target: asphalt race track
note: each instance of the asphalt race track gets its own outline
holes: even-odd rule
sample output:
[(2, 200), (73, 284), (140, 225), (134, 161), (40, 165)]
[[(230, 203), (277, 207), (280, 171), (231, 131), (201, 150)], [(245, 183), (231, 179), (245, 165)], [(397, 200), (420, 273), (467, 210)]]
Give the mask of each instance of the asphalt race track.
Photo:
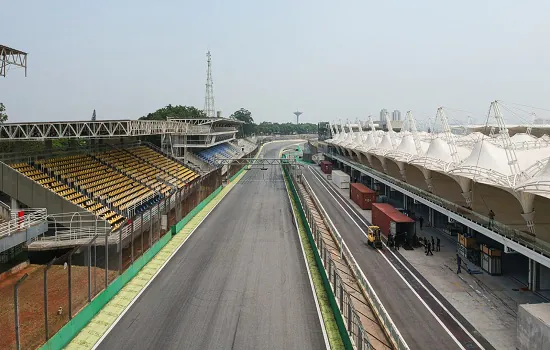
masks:
[[(314, 349), (326, 348), (320, 322), (285, 187), (280, 166), (268, 166), (268, 170), (250, 170), (205, 220), (100, 344), (99, 349)], [(281, 148), (292, 143), (267, 144), (263, 151), (265, 158), (277, 158)]]
[[(343, 238), (360, 267), (372, 286), (403, 337), (411, 349), (492, 349), (491, 345), (424, 279), (409, 264), (407, 268), (412, 272), (417, 274), (417, 278), (431, 291), (433, 297), (386, 248), (380, 251), (371, 248), (366, 244), (367, 240), (361, 229), (366, 232), (366, 225), (359, 220), (360, 216), (355, 208), (346, 206), (346, 202), (332, 186), (321, 175), (319, 167), (310, 166), (305, 169), (303, 173), (328, 215)], [(452, 317), (442, 308), (435, 298), (439, 300), (452, 315)], [(396, 251), (395, 255), (402, 261), (406, 260)], [(475, 341), (469, 336), (465, 329), (474, 337)]]

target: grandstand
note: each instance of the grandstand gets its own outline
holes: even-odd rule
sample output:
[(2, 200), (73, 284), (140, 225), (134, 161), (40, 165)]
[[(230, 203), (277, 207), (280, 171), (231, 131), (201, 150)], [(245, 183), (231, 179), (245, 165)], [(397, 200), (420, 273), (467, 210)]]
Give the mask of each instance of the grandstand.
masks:
[[(200, 120), (146, 121), (106, 121), (43, 123), (3, 124), (0, 131), (0, 140), (45, 140), (45, 151), (37, 154), (19, 154), (3, 155), (4, 163), (0, 164), (3, 176), (0, 186), (0, 190), (12, 198), (12, 202), (28, 207), (45, 207), (50, 215), (75, 212), (87, 213), (94, 217), (97, 222), (88, 221), (80, 226), (109, 227), (111, 232), (108, 242), (114, 244), (131, 234), (130, 222), (135, 230), (152, 216), (175, 206), (175, 192), (184, 193), (209, 173), (220, 168), (222, 174), (228, 171), (228, 166), (216, 166), (215, 159), (232, 159), (241, 157), (256, 147), (252, 142), (234, 139), (240, 122), (223, 118)], [(81, 244), (83, 240), (93, 236), (92, 228), (69, 229), (65, 227), (64, 234), (50, 233), (34, 239), (27, 248), (45, 249)], [(52, 150), (51, 140), (63, 138), (88, 140), (83, 147), (59, 152)], [(152, 134), (163, 134), (163, 149), (135, 138)], [(190, 147), (195, 152), (185, 152)]]
[(220, 144), (216, 146), (206, 149), (196, 153), (198, 158), (211, 165), (216, 165), (216, 160), (221, 159), (228, 159), (237, 158), (241, 151), (234, 146), (228, 143)]
[[(370, 122), (367, 129), (361, 123), (342, 125), (331, 125), (332, 138), (321, 144), (326, 156), (351, 173), (353, 178), (359, 179), (364, 177), (383, 194), (394, 198), (406, 208), (410, 205), (417, 207), (421, 204), (430, 209), (428, 221), (432, 222), (455, 223), (462, 225), (459, 229), (472, 235), (478, 232), (480, 240), (484, 240), (508, 254), (516, 254), (514, 266), (520, 270), (520, 279), (528, 282), (531, 288), (548, 288), (550, 284), (550, 223), (544, 214), (550, 210), (550, 156), (550, 139), (547, 134), (537, 137), (528, 133), (516, 133), (510, 137), (504, 126), (497, 127), (488, 135), (477, 132), (453, 134), (446, 120), (442, 120), (443, 128), (441, 132), (421, 132), (416, 130), (414, 120), (410, 114), (405, 122), (407, 126), (399, 132), (389, 131), (376, 130)], [(496, 214), (494, 220), (488, 217), (491, 210)]]
[[(169, 121), (183, 123), (189, 126), (186, 133), (172, 133), (163, 137), (162, 142), (162, 149), (167, 153), (186, 164), (198, 167), (201, 171), (210, 171), (215, 167), (213, 160), (218, 157), (233, 158), (241, 157), (245, 150), (236, 146), (237, 141), (236, 136), (238, 128), (243, 122), (233, 119), (216, 117), (214, 118), (204, 118), (184, 119), (174, 118)], [(227, 171), (227, 167), (222, 167), (222, 175)]]

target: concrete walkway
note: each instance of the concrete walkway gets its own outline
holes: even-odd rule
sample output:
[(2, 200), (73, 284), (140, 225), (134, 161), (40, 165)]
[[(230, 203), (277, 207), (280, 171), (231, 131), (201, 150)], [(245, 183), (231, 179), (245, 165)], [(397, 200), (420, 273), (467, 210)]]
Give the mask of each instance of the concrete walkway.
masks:
[[(469, 322), (497, 349), (516, 349), (517, 325), (517, 316), (518, 304), (548, 302), (544, 298), (525, 289), (525, 285), (508, 276), (492, 276), (486, 273), (471, 275), (465, 271), (464, 262), (461, 275), (456, 273), (457, 268), (456, 253), (457, 237), (452, 237), (434, 228), (425, 228), (421, 231), (417, 225), (417, 233), (420, 239), (425, 236), (430, 240), (432, 235), (435, 241), (439, 236), (441, 243), (441, 252), (434, 252), (432, 256), (426, 256), (422, 247), (412, 250), (399, 249), (399, 253)], [(350, 199), (348, 189), (339, 189), (332, 184), (353, 206), (361, 212), (369, 223), (372, 219), (371, 210), (362, 210)], [(319, 167), (314, 167), (320, 175)]]

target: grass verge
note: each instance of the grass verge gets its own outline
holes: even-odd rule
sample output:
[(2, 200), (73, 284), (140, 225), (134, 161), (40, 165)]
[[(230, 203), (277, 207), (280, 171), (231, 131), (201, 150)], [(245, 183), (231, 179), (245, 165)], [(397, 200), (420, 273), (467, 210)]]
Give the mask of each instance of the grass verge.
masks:
[(300, 216), (294, 199), (288, 183), (286, 177), (282, 176), (285, 178), (285, 183), (291, 202), (293, 211), (297, 221), (298, 225), (299, 236), (304, 248), (307, 261), (305, 262), (308, 264), (315, 289), (315, 292), (318, 300), (322, 315), (324, 324), (330, 344), (331, 350), (341, 350), (345, 349), (344, 345), (339, 332), (337, 324), (335, 320), (333, 312), (330, 306), (326, 290), (325, 290), (319, 270), (314, 257), (313, 251), (308, 239), (306, 230)]

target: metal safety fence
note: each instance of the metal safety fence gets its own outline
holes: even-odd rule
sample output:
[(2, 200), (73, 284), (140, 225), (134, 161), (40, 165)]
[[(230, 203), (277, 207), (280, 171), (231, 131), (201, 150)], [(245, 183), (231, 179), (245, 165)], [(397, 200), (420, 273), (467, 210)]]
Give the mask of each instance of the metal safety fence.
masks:
[(47, 216), (47, 210), (44, 208), (27, 208), (25, 209), (15, 210), (11, 211), (9, 220), (0, 223), (0, 238), (11, 235), (16, 232), (21, 231), (44, 222)]
[(345, 289), (343, 280), (339, 274), (329, 248), (322, 238), (322, 234), (314, 219), (313, 215), (302, 193), (298, 188), (297, 180), (300, 176), (296, 177), (292, 172), (288, 172), (290, 178), (296, 191), (301, 206), (303, 210), (318, 252), (325, 270), (334, 296), (339, 309), (344, 321), (346, 329), (356, 349), (364, 350), (373, 349), (367, 333), (362, 324), (359, 316), (353, 303), (351, 295)]
[[(6, 317), (0, 317), (0, 328), (6, 336), (5, 345), (9, 348), (23, 349), (36, 348), (48, 340), (101, 292), (128, 269), (178, 222), (203, 200), (221, 185), (221, 177), (218, 170), (201, 178), (184, 189), (176, 190), (144, 212), (127, 221), (123, 227), (115, 232), (111, 232), (109, 228), (88, 225), (86, 220), (71, 227), (60, 223), (65, 222), (59, 217), (55, 218), (57, 239), (53, 243), (59, 244), (60, 237), (69, 237), (76, 232), (81, 239), (72, 241), (74, 245), (53, 250), (51, 246), (43, 245), (32, 251), (39, 265), (23, 266), (23, 276), (14, 284), (9, 285), (5, 291), (0, 285), (0, 295), (11, 294), (14, 298), (6, 297), (4, 312)], [(48, 243), (47, 238), (32, 243)], [(67, 231), (62, 232), (63, 226)]]
[[(330, 220), (324, 220), (325, 224), (336, 241), (339, 250), (340, 256), (346, 260), (352, 272), (362, 289), (378, 319), (395, 348), (401, 350), (408, 350), (409, 348), (373, 288), (368, 281), (343, 239)], [(330, 263), (323, 260), (326, 269), (331, 277), (331, 283), (341, 304), (345, 301), (344, 292), (333, 286), (339, 281), (341, 281), (340, 277), (334, 277), (335, 272), (331, 272), (330, 269), (334, 264), (331, 259), (321, 238), (319, 230), (305, 201), (304, 195), (297, 189), (298, 195), (315, 240), (318, 251), (323, 256), (328, 256)], [(341, 307), (342, 314), (346, 319), (348, 323), (348, 331), (350, 335), (359, 349), (369, 349), (370, 344), (368, 340), (368, 335), (359, 320), (357, 314)], [(308, 194), (317, 207), (319, 212), (323, 218), (327, 218), (328, 214), (324, 210), (318, 200), (309, 184), (303, 175), (291, 176), (295, 188), (298, 189), (297, 181), (301, 183)], [(358, 323), (354, 323), (356, 319)]]

